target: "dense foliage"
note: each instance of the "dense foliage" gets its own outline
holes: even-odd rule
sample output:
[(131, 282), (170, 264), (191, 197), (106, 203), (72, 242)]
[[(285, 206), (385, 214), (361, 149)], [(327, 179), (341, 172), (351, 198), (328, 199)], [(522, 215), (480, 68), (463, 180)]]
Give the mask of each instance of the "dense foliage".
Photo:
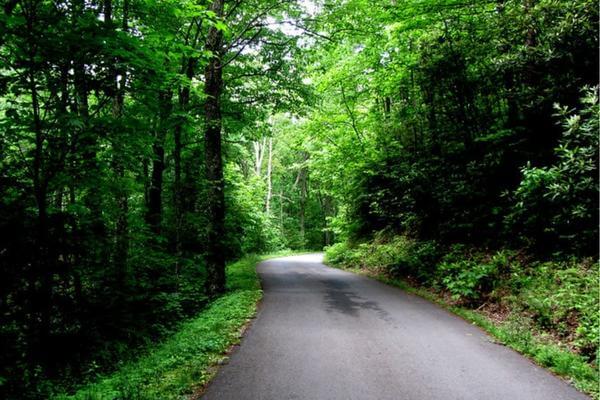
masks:
[(355, 239), (386, 228), (420, 239), (493, 246), (530, 246), (531, 250), (546, 256), (558, 251), (596, 256), (598, 224), (597, 137), (598, 10), (593, 1), (511, 1), (465, 3), (448, 1), (412, 2), (394, 8), (385, 2), (364, 2), (355, 0), (331, 10), (326, 22), (334, 38), (343, 37), (326, 46), (313, 66), (321, 103), (311, 114), (306, 131), (315, 133), (314, 169), (334, 197), (341, 212), (333, 222), (341, 233)]
[[(0, 216), (0, 398), (46, 398), (56, 384), (73, 385), (126, 361), (135, 349), (172, 331), (180, 319), (196, 314), (213, 297), (225, 291), (225, 262), (247, 253), (284, 245), (267, 222), (262, 180), (245, 167), (251, 161), (252, 142), (270, 134), (265, 122), (269, 113), (299, 101), (306, 90), (299, 74), (291, 73), (302, 66), (294, 60), (297, 39), (283, 34), (274, 19), (300, 12), (294, 2), (262, 1), (235, 2), (116, 0), (91, 1), (9, 0), (0, 2)], [(265, 89), (277, 87), (265, 96)]]
[[(504, 257), (527, 253), (532, 260), (508, 268), (524, 280), (508, 284), (507, 293), (522, 298), (512, 306), (528, 308), (536, 323), (550, 325), (590, 359), (597, 348), (598, 320), (588, 309), (596, 306), (591, 289), (597, 269), (583, 258), (598, 259), (598, 7), (592, 0), (499, 0), (491, 2), (448, 0), (91, 0), (0, 0), (0, 358), (0, 396), (4, 398), (46, 398), (53, 392), (70, 389), (127, 361), (135, 349), (162, 337), (227, 291), (225, 263), (247, 254), (282, 249), (319, 249), (337, 242), (340, 257), (383, 266), (390, 273), (441, 287), (473, 306), (504, 286)], [(582, 290), (581, 298), (570, 297), (563, 285)], [(456, 254), (456, 244), (470, 251)]]

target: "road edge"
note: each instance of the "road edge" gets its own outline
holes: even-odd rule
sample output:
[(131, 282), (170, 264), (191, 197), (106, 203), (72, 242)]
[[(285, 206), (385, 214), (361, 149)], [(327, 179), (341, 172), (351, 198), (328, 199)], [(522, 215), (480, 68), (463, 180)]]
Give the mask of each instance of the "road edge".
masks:
[[(578, 380), (574, 376), (557, 372), (536, 357), (536, 352), (529, 351), (523, 346), (517, 346), (511, 332), (484, 315), (462, 307), (447, 303), (444, 298), (421, 287), (414, 286), (405, 280), (389, 277), (382, 273), (378, 273), (370, 269), (352, 268), (330, 263), (324, 258), (322, 263), (329, 267), (349, 272), (375, 280), (379, 282), (399, 289), (408, 294), (416, 296), (434, 304), (469, 323), (478, 327), (500, 344), (511, 349), (532, 362), (539, 367), (544, 369), (573, 387), (577, 390), (595, 400), (600, 400), (599, 385), (600, 371), (595, 371), (597, 379), (589, 381)], [(540, 348), (557, 347), (544, 343), (532, 335), (531, 340), (535, 346)], [(588, 365), (590, 371), (594, 372), (593, 368)]]

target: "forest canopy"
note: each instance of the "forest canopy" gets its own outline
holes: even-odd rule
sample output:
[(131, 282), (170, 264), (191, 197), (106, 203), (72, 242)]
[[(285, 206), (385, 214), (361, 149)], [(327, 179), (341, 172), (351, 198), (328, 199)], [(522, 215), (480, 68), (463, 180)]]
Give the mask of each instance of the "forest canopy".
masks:
[[(353, 245), (397, 236), (426, 245), (433, 263), (456, 245), (487, 252), (511, 249), (538, 261), (598, 259), (598, 4), (590, 0), (312, 0), (1, 0), (0, 27), (0, 394), (6, 398), (46, 398), (56, 390), (69, 390), (107, 370), (134, 349), (164, 337), (228, 289), (224, 265), (245, 255), (284, 249), (322, 249), (337, 242)], [(426, 279), (433, 273), (420, 266), (408, 272)], [(598, 348), (588, 343), (580, 351), (591, 356)]]

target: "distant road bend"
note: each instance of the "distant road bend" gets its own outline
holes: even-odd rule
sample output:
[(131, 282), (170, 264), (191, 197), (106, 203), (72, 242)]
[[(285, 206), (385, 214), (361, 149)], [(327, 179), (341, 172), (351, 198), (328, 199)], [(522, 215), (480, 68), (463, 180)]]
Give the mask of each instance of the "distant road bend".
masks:
[(496, 344), (481, 330), (427, 301), (397, 289), (358, 275), (324, 266), (321, 253), (268, 260), (258, 266), (264, 289), (264, 297), (257, 316), (242, 343), (206, 390), (203, 399), (240, 400), (328, 399), (393, 400), (497, 400), (550, 400), (589, 399), (565, 382), (506, 347)]

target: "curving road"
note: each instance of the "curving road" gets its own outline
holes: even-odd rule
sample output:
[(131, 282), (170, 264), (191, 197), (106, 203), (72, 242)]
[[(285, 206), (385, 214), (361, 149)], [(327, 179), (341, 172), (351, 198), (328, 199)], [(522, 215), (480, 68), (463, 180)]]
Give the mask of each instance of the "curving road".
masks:
[(479, 329), (425, 300), (367, 278), (324, 266), (320, 253), (275, 259), (263, 262), (258, 267), (264, 290), (264, 298), (256, 319), (237, 349), (206, 390), (203, 399), (258, 400), (309, 399), (320, 400), (333, 399), (420, 400), (438, 399), (487, 400), (504, 399), (543, 400), (589, 399), (569, 385), (508, 348), (493, 343), (489, 337)]

